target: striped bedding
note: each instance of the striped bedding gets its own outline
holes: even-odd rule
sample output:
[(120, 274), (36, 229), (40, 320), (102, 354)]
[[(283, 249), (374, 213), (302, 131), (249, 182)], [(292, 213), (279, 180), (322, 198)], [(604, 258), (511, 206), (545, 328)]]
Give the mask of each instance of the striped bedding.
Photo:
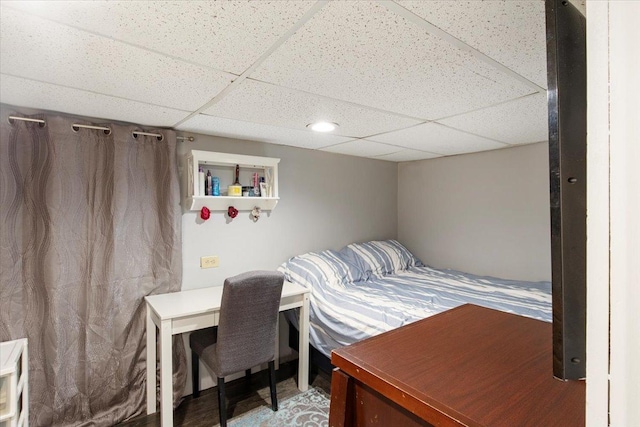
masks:
[[(328, 357), (332, 350), (430, 316), (466, 303), (470, 303), (551, 322), (551, 284), (547, 282), (523, 282), (478, 276), (451, 270), (439, 270), (425, 266), (396, 240), (352, 244), (339, 251), (313, 252), (291, 258), (278, 269), (284, 273), (287, 280), (310, 288), (310, 340), (313, 346)], [(297, 326), (295, 316), (288, 317)]]

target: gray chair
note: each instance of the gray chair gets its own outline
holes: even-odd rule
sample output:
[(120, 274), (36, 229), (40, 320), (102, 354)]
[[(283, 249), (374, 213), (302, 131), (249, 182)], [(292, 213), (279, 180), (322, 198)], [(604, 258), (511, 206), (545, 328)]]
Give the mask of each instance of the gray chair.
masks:
[(278, 411), (274, 365), (276, 328), (284, 277), (282, 273), (271, 271), (255, 271), (245, 273), (226, 279), (224, 283), (218, 326), (197, 331), (190, 335), (190, 345), (192, 356), (193, 397), (199, 397), (199, 363), (200, 359), (212, 377), (217, 378), (218, 388), (218, 397), (221, 427), (226, 427), (225, 383), (224, 377), (244, 370), (249, 377), (251, 368), (268, 362), (272, 409)]

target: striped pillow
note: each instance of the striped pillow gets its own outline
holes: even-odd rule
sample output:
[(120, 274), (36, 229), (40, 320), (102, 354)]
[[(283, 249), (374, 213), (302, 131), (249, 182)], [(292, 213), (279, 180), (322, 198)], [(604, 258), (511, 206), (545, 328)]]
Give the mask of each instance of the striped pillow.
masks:
[(396, 240), (388, 240), (384, 241), (374, 241), (363, 243), (358, 243), (350, 244), (340, 252), (351, 251), (353, 255), (352, 256), (360, 259), (363, 266), (364, 275), (366, 276), (379, 278), (386, 275), (395, 274), (415, 266), (423, 266), (422, 262), (418, 259), (408, 250)]
[(300, 284), (310, 289), (327, 287), (334, 288), (342, 288), (347, 284), (361, 278), (361, 270), (347, 261), (343, 260), (339, 252), (331, 250), (326, 250), (319, 252), (311, 252), (293, 257), (281, 265), (278, 270), (284, 274), (287, 281)]

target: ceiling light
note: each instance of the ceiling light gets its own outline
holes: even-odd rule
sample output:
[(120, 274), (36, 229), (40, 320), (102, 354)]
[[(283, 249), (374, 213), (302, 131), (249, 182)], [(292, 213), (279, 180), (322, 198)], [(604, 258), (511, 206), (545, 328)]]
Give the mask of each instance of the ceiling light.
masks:
[(330, 132), (334, 130), (339, 126), (337, 123), (320, 121), (322, 122), (318, 122), (312, 123), (307, 125), (307, 127), (314, 131), (319, 132)]

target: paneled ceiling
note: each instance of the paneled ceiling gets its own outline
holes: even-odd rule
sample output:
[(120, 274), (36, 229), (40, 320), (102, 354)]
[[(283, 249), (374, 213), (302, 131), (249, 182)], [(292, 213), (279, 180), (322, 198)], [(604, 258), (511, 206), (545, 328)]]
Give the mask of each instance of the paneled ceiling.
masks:
[[(546, 71), (544, 1), (533, 1), (269, 1), (48, 1), (0, 2), (0, 99), (2, 103), (207, 134), (260, 141), (392, 161), (407, 161), (495, 149), (547, 140)], [(313, 133), (306, 125), (319, 120), (339, 123), (339, 128), (328, 134)]]

